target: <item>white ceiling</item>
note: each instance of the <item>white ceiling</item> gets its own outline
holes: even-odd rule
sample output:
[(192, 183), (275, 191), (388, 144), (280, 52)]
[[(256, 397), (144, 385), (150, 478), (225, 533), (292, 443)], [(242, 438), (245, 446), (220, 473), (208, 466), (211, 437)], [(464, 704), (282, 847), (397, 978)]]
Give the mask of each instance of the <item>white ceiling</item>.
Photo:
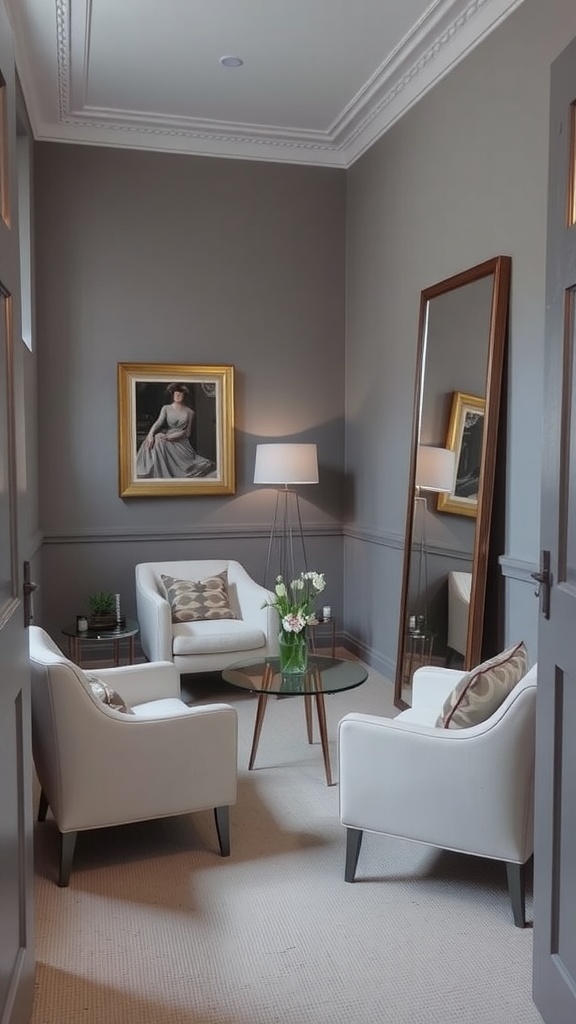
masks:
[[(136, 0), (4, 0), (14, 29), (17, 62), (35, 139), (343, 167), (349, 166), (456, 63), (502, 21), (523, 0)], [(225, 68), (218, 62), (222, 55), (237, 55), (245, 61), (240, 68)]]

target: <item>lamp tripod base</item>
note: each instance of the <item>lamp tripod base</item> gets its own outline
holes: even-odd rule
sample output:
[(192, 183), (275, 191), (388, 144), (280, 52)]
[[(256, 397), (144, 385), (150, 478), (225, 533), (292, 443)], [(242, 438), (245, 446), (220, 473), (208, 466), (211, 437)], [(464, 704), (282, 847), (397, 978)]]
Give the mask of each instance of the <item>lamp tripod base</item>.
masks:
[[(308, 567), (298, 492), (285, 486), (277, 492), (274, 517), (269, 538), (263, 584), (267, 588), (273, 588), (277, 575), (282, 576), (283, 580), (288, 582), (298, 577), (296, 554), (301, 555), (302, 571), (307, 571)], [(278, 572), (273, 572), (276, 566)]]

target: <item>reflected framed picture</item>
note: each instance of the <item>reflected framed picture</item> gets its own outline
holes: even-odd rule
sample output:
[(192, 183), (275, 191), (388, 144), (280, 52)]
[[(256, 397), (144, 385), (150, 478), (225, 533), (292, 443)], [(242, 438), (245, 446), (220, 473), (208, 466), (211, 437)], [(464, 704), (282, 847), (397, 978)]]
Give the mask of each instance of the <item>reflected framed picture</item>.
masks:
[(485, 408), (485, 398), (460, 392), (454, 392), (452, 400), (446, 443), (446, 447), (455, 452), (455, 474), (453, 490), (439, 495), (437, 501), (437, 510), (467, 516), (476, 517), (478, 507), (478, 496), (482, 458)]
[(119, 363), (118, 367), (119, 489), (120, 497), (155, 497), (230, 494), (235, 492), (233, 367), (178, 364)]

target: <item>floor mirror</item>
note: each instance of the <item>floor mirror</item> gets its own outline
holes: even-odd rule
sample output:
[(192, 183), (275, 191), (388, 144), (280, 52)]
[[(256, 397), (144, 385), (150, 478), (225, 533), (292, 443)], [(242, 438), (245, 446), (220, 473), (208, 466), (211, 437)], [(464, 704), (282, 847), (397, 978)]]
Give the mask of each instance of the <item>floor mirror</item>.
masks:
[(425, 289), (421, 292), (412, 438), (394, 699), (397, 707), (406, 708), (410, 705), (413, 672), (424, 663), (469, 668), (480, 661), (482, 640), (502, 379), (507, 330), (511, 261), (508, 256), (497, 256)]

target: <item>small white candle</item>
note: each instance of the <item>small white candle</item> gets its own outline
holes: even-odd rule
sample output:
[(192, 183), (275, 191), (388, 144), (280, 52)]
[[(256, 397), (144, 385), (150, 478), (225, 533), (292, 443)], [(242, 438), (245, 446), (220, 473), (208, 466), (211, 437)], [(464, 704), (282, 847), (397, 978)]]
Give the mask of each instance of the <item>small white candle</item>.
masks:
[(327, 620), (331, 618), (331, 606), (327, 605), (323, 607), (323, 620)]

